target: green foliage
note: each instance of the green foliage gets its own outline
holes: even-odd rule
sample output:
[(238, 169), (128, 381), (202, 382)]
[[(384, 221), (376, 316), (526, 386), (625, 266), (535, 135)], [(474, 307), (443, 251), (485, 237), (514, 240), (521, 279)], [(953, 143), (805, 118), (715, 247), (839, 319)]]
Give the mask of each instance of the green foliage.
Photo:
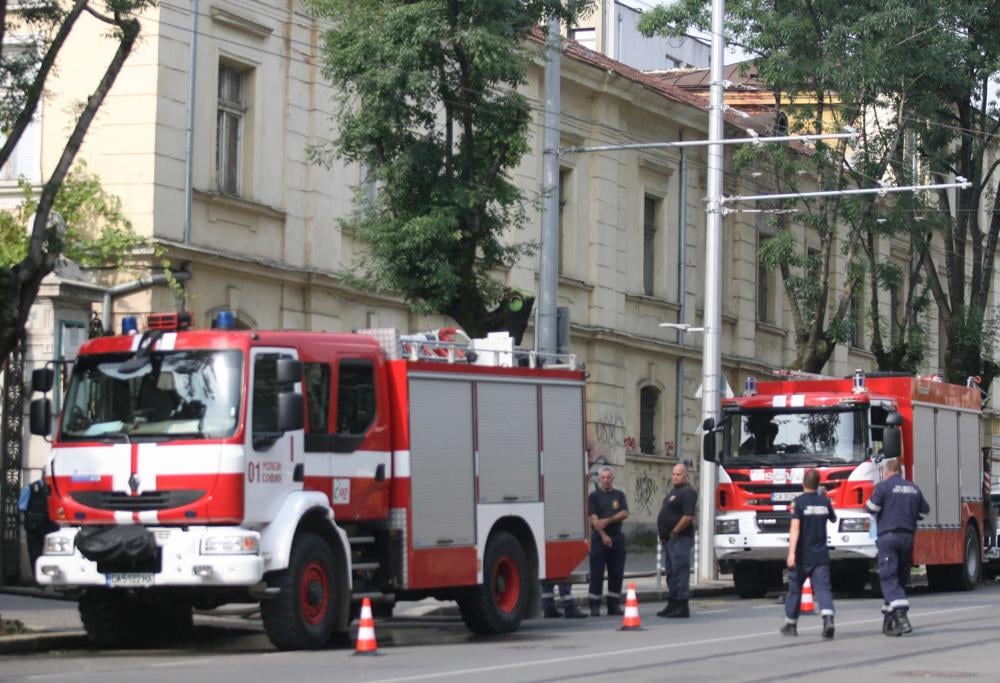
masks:
[[(733, 0), (726, 3), (725, 39), (753, 55), (757, 78), (780, 97), (792, 134), (832, 131), (847, 124), (865, 132), (865, 137), (850, 144), (818, 142), (803, 148), (769, 145), (743, 148), (734, 155), (736, 169), (766, 169), (776, 192), (873, 188), (879, 183), (903, 184), (912, 177), (914, 146), (907, 148), (910, 120), (896, 115), (916, 101), (933, 101), (940, 80), (928, 89), (926, 76), (944, 77), (941, 50), (924, 50), (947, 41), (940, 2), (900, 0), (851, 0), (839, 2), (788, 0)], [(926, 312), (927, 290), (910, 267), (905, 272), (885, 259), (885, 251), (878, 248), (880, 240), (902, 238), (917, 246), (926, 245), (929, 221), (919, 225), (912, 220), (922, 200), (906, 194), (883, 196), (872, 194), (847, 197), (789, 200), (782, 206), (797, 209), (793, 219), (819, 240), (819, 254), (807, 255), (804, 246), (774, 243), (763, 257), (768, 268), (781, 267), (786, 292), (792, 305), (800, 363), (807, 369), (820, 372), (835, 344), (846, 340), (855, 323), (851, 302), (867, 281), (869, 293), (888, 286), (907, 287), (904, 319), (885, 324), (877, 296), (866, 298), (874, 353), (882, 366), (903, 358), (923, 358), (926, 340), (920, 317)], [(681, 35), (691, 26), (708, 29), (710, 3), (704, 0), (685, 0), (644, 14), (639, 24), (642, 32)], [(833, 287), (834, 273), (825, 265), (837, 251), (848, 259), (847, 287)], [(881, 330), (907, 330), (907, 335), (891, 335), (903, 345), (888, 352), (883, 347)], [(909, 256), (911, 267), (920, 260), (920, 250), (914, 247)]]
[(313, 159), (322, 163), (337, 157), (364, 165), (367, 183), (379, 188), (372, 202), (367, 187), (358, 188), (358, 210), (344, 226), (368, 247), (356, 266), (355, 280), (367, 288), (400, 294), (417, 310), (447, 313), (471, 333), (478, 332), (488, 309), (502, 297), (502, 287), (491, 275), (532, 251), (530, 242), (509, 243), (505, 236), (525, 223), (524, 196), (510, 176), (529, 148), (528, 135), (531, 113), (528, 101), (517, 89), (525, 83), (526, 69), (541, 47), (528, 41), (533, 28), (553, 13), (569, 21), (591, 5), (593, 0), (397, 0), (311, 0), (312, 11), (334, 24), (324, 37), (324, 74), (339, 92), (338, 136), (332, 145), (313, 149)]
[[(122, 211), (120, 198), (107, 193), (102, 187), (98, 176), (89, 172), (82, 160), (67, 177), (55, 199), (53, 209), (66, 224), (66, 233), (59, 242), (63, 254), (84, 268), (122, 269), (138, 250), (155, 251), (154, 256), (161, 256), (161, 252), (154, 250), (151, 241), (136, 234), (130, 222)], [(28, 233), (26, 227), (38, 207), (31, 184), (22, 178), (19, 182), (25, 200), (14, 211), (0, 211), (0, 268), (9, 268), (23, 259), (27, 252)]]

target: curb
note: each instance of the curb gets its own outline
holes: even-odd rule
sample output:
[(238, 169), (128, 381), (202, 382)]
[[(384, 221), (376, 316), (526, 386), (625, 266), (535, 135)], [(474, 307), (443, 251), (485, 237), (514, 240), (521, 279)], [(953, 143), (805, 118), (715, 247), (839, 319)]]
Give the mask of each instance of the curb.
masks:
[(92, 644), (84, 631), (64, 631), (62, 632), (41, 632), (13, 635), (0, 638), (0, 655), (45, 652), (56, 650), (74, 650), (89, 649)]

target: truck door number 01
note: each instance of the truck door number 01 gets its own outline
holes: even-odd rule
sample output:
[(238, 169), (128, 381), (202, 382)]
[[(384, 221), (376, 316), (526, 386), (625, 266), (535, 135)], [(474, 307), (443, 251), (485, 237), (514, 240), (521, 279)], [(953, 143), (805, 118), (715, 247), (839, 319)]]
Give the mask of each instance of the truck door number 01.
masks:
[(280, 462), (272, 461), (264, 461), (260, 462), (249, 462), (247, 468), (247, 481), (250, 483), (281, 483), (282, 479), (282, 468)]

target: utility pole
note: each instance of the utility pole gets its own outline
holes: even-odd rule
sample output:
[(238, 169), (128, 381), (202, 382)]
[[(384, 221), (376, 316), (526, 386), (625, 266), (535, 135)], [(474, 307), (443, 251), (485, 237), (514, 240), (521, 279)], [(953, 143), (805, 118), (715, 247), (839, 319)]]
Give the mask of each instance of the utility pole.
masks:
[[(713, 0), (711, 18), (710, 86), (708, 165), (706, 211), (706, 252), (704, 301), (702, 379), (702, 418), (720, 419), (721, 344), (721, 285), (723, 274), (722, 224), (723, 220), (722, 198), (724, 162), (723, 145), (718, 142), (723, 139), (724, 102), (723, 65), (725, 0)], [(697, 582), (703, 583), (716, 578), (716, 568), (714, 560), (714, 533), (716, 464), (702, 460), (699, 481), (699, 494)]]
[(538, 311), (535, 335), (537, 351), (541, 353), (557, 353), (557, 299), (559, 252), (559, 190), (560, 96), (561, 40), (559, 19), (554, 16), (549, 20), (546, 41), (546, 63), (544, 73), (543, 187), (543, 200), (541, 212), (541, 232)]

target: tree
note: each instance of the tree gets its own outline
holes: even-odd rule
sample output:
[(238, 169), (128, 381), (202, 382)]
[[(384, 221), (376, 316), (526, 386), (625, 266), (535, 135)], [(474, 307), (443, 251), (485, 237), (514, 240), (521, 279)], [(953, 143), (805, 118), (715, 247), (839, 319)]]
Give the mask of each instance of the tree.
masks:
[[(162, 257), (162, 251), (149, 240), (136, 234), (131, 223), (122, 211), (120, 198), (107, 193), (102, 187), (98, 176), (89, 172), (84, 162), (80, 161), (65, 178), (53, 204), (53, 210), (67, 227), (61, 239), (63, 256), (84, 268), (94, 270), (119, 270), (128, 266), (132, 256), (141, 250), (150, 253), (155, 259)], [(28, 253), (29, 236), (24, 227), (38, 210), (38, 201), (30, 182), (20, 179), (23, 202), (14, 210), (0, 212), (0, 268), (10, 268), (24, 260)]]
[(515, 294), (495, 280), (497, 271), (534, 251), (530, 242), (507, 242), (505, 237), (525, 223), (525, 196), (510, 176), (527, 151), (531, 106), (517, 88), (525, 83), (527, 65), (540, 54), (540, 40), (531, 40), (538, 24), (554, 14), (570, 24), (593, 0), (312, 0), (313, 10), (334, 25), (324, 36), (324, 72), (338, 92), (338, 136), (331, 145), (313, 150), (321, 163), (337, 157), (364, 165), (367, 183), (379, 189), (372, 201), (363, 201), (365, 187), (359, 190), (359, 209), (344, 225), (366, 245), (367, 253), (356, 263), (355, 280), (367, 288), (402, 295), (416, 311), (446, 313), (474, 337), (526, 315), (531, 305), (518, 307)]
[(117, 49), (105, 68), (92, 94), (80, 108), (75, 123), (56, 163), (35, 201), (31, 231), (22, 255), (16, 262), (0, 264), (0, 367), (5, 366), (7, 359), (23, 338), (26, 320), (43, 278), (51, 272), (66, 247), (66, 235), (53, 216), (58, 197), (88, 130), (139, 37), (140, 25), (135, 15), (151, 4), (151, 0), (110, 0), (99, 6), (89, 0), (75, 0), (71, 3), (43, 0), (39, 2), (21, 3), (9, 8), (6, 2), (0, 4), (0, 126), (5, 138), (0, 150), (0, 166), (7, 162), (34, 115), (61, 51), (82, 15), (87, 13), (110, 27), (107, 37), (117, 42)]
[[(737, 0), (727, 3), (727, 39), (754, 54), (759, 77), (793, 113), (793, 124), (806, 132), (817, 132), (830, 124), (849, 124), (866, 132), (864, 139), (834, 148), (820, 143), (803, 154), (786, 148), (750, 150), (737, 156), (738, 161), (759, 160), (763, 154), (771, 161), (775, 187), (797, 192), (801, 175), (812, 177), (821, 189), (873, 188), (885, 180), (907, 181), (916, 178), (903, 158), (912, 123), (908, 115), (915, 103), (933, 100), (934, 88), (948, 78), (940, 49), (924, 50), (944, 31), (934, 2), (852, 1), (832, 3), (791, 0)], [(912, 197), (861, 195), (848, 199), (838, 197), (787, 202), (800, 212), (797, 221), (812, 228), (820, 241), (820, 252), (810, 255), (787, 234), (769, 242), (761, 257), (767, 265), (781, 270), (792, 311), (800, 368), (819, 372), (837, 344), (846, 341), (849, 327), (858, 323), (851, 303), (865, 278), (869, 284), (868, 318), (871, 325), (871, 347), (880, 368), (914, 370), (922, 363), (926, 347), (924, 324), (928, 285), (920, 275), (920, 263), (926, 262), (927, 234), (912, 218), (927, 207)], [(662, 6), (644, 16), (641, 26), (645, 32), (680, 33), (690, 25), (707, 27), (707, 4), (699, 0), (686, 0), (669, 8)], [(911, 244), (905, 279), (898, 263), (880, 260), (878, 242), (901, 235)], [(839, 293), (832, 289), (831, 257), (835, 248), (841, 249), (848, 267)], [(893, 299), (904, 303), (883, 314), (877, 292), (894, 289)]]
[[(928, 223), (921, 261), (944, 328), (947, 347), (945, 374), (949, 380), (963, 383), (970, 376), (980, 376), (985, 390), (1000, 369), (993, 358), (998, 323), (995, 307), (991, 304), (1000, 224), (1000, 159), (995, 136), (1000, 128), (998, 104), (990, 88), (1000, 70), (1000, 8), (993, 3), (972, 4), (951, 1), (930, 3), (925, 24), (927, 31), (914, 39), (914, 53), (921, 54), (929, 69), (921, 98), (916, 98), (908, 115), (908, 126), (916, 135), (920, 157), (936, 182), (945, 182), (959, 175), (972, 183), (968, 189), (937, 192), (938, 211)], [(940, 239), (944, 252), (944, 275), (931, 257), (930, 246), (934, 238)]]

